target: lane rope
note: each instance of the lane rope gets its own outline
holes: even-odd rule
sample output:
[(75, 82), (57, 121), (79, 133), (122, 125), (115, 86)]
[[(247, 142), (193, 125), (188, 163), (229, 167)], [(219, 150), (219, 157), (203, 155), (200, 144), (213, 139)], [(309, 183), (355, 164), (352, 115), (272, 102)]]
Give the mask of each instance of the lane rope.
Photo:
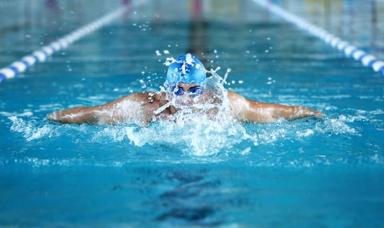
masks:
[(379, 72), (384, 76), (384, 61), (378, 59), (374, 56), (358, 48), (346, 41), (309, 22), (308, 22), (301, 18), (266, 0), (252, 0), (257, 4), (278, 16), (295, 25), (301, 29), (324, 41), (325, 43), (342, 52), (348, 57), (350, 57), (362, 63), (364, 66), (372, 68), (375, 72)]
[(129, 6), (125, 6), (117, 9), (97, 20), (79, 28), (65, 36), (47, 45), (42, 47), (31, 54), (23, 57), (19, 60), (12, 63), (6, 67), (0, 69), (0, 82), (6, 79), (14, 78), (15, 77), (37, 63), (41, 63), (46, 61), (48, 57), (59, 51), (64, 49), (76, 41), (91, 33), (112, 22), (124, 14), (129, 8)]

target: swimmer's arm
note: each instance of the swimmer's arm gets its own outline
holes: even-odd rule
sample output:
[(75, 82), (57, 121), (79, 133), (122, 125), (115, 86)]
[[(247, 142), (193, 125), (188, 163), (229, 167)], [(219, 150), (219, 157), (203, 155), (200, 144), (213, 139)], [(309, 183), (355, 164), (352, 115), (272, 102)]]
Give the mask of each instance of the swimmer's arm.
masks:
[(57, 111), (52, 113), (47, 116), (48, 120), (57, 122), (62, 123), (68, 123), (79, 124), (83, 123), (94, 124), (98, 123), (98, 119), (95, 114), (95, 110), (97, 110), (99, 106), (95, 106), (93, 107), (79, 107), (73, 108)]
[(235, 117), (240, 120), (245, 121), (261, 122), (262, 123), (272, 122), (276, 121), (280, 119), (292, 120), (297, 119), (308, 117), (315, 117), (319, 118), (323, 116), (321, 112), (314, 110), (301, 106), (292, 106), (277, 104), (265, 103), (249, 100), (238, 94), (233, 92), (228, 92), (228, 96), (232, 112)]
[(61, 123), (80, 124), (84, 123), (91, 124), (99, 124), (97, 123), (109, 124), (118, 123), (124, 119), (123, 111), (119, 110), (120, 109), (127, 106), (120, 105), (128, 101), (140, 101), (144, 97), (143, 94), (140, 94), (132, 94), (128, 96), (122, 97), (116, 100), (102, 105), (86, 107), (77, 107), (54, 112), (48, 115), (48, 120), (57, 122)]

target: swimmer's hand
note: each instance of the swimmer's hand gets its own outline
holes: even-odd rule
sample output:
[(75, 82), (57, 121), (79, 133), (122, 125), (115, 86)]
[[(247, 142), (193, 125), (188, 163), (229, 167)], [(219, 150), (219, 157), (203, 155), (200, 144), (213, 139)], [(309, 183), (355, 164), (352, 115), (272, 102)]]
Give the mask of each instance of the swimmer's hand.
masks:
[(323, 119), (325, 116), (326, 115), (321, 112), (316, 110), (311, 109), (301, 106), (288, 106), (291, 107), (294, 109), (296, 109), (294, 113), (292, 115), (293, 118), (291, 119), (296, 119), (300, 118), (311, 117), (321, 119)]
[(325, 116), (325, 114), (319, 111), (310, 109), (303, 107), (308, 110), (308, 115), (311, 117), (320, 118), (318, 119), (323, 119)]

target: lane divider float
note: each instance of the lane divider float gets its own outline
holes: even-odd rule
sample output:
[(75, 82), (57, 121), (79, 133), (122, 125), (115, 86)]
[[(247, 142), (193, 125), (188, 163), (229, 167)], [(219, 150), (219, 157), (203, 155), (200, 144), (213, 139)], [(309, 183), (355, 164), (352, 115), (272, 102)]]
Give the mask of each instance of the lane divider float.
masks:
[(291, 23), (295, 25), (301, 29), (321, 39), (326, 43), (344, 53), (348, 57), (350, 57), (360, 62), (367, 67), (371, 67), (375, 72), (379, 72), (384, 76), (384, 61), (378, 59), (374, 56), (358, 48), (346, 41), (309, 22), (308, 22), (301, 18), (266, 0), (252, 0), (260, 6)]
[(126, 6), (127, 7), (121, 7), (115, 10), (99, 19), (84, 26), (83, 26), (67, 35), (43, 47), (29, 55), (25, 56), (20, 60), (16, 61), (12, 63), (6, 67), (0, 69), (0, 82), (6, 79), (14, 78), (19, 74), (25, 71), (29, 68), (35, 64), (39, 62), (45, 62), (49, 56), (57, 52), (66, 48), (71, 44), (85, 36), (91, 33), (112, 22), (121, 16), (130, 8)]

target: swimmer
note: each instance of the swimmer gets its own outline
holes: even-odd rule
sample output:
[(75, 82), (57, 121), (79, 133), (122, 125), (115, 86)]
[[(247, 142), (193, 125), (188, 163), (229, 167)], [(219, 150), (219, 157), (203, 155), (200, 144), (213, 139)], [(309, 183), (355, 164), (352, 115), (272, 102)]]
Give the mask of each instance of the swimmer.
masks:
[[(126, 122), (132, 122), (142, 124), (146, 124), (161, 119), (169, 119), (184, 107), (191, 107), (197, 104), (223, 104), (223, 99), (207, 86), (207, 72), (199, 59), (190, 54), (186, 54), (179, 57), (170, 64), (168, 68), (166, 80), (164, 84), (165, 90), (157, 93), (146, 92), (130, 94), (108, 103), (96, 106), (88, 107), (80, 107), (72, 108), (55, 112), (48, 115), (49, 120), (61, 123), (88, 124), (114, 124)], [(226, 91), (225, 95), (229, 108), (228, 114), (235, 120), (262, 123), (268, 123), (283, 119), (288, 120), (293, 120), (308, 117), (313, 117), (317, 118), (322, 117), (323, 113), (301, 106), (293, 106), (260, 102), (247, 99), (239, 94), (231, 91)], [(207, 115), (214, 116), (217, 111), (214, 107), (206, 111)]]

